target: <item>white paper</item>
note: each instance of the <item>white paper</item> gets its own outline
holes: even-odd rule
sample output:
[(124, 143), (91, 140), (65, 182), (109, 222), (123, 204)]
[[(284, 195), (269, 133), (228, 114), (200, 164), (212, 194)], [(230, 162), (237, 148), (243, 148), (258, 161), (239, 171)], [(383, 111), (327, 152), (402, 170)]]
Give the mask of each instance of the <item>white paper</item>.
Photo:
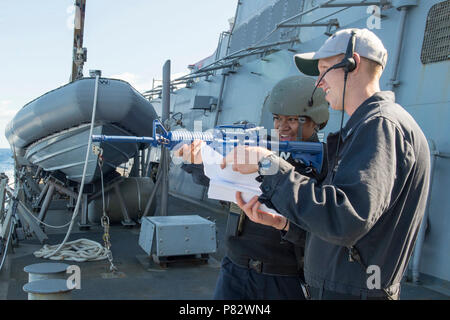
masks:
[[(223, 157), (211, 147), (203, 143), (201, 150), (204, 167), (204, 174), (210, 179), (210, 183), (208, 191), (208, 198), (213, 199), (227, 201), (236, 203), (236, 192), (239, 191), (242, 193), (242, 197), (245, 202), (250, 201), (252, 197), (261, 195), (262, 193), (259, 188), (260, 183), (254, 179), (258, 176), (258, 173), (248, 174), (242, 174), (232, 170), (231, 164), (228, 164), (226, 168), (222, 169), (220, 167)], [(263, 204), (258, 209), (263, 211), (278, 214), (275, 210), (269, 208)]]

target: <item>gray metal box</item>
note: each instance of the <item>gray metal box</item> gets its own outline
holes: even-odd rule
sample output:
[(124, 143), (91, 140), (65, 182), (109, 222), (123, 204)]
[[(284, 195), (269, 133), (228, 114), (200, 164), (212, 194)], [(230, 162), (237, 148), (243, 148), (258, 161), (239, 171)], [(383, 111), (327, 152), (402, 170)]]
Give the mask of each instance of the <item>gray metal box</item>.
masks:
[(155, 226), (154, 225), (149, 218), (150, 217), (144, 217), (141, 221), (141, 228), (139, 236), (139, 244), (142, 248), (148, 255), (152, 255), (152, 249), (154, 233)]
[(214, 223), (197, 215), (186, 215), (184, 216), (168, 216), (146, 217), (142, 220), (139, 240), (139, 244), (148, 255), (154, 254), (158, 257), (203, 254), (212, 253), (216, 252), (217, 247), (216, 236), (216, 227)]

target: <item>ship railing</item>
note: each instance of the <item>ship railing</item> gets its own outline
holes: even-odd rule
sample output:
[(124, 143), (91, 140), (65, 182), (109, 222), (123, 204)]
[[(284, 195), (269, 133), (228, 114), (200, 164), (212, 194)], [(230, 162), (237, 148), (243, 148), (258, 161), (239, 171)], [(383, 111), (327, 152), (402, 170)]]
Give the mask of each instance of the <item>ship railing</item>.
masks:
[[(175, 79), (171, 82), (171, 86), (174, 90), (180, 85), (184, 85), (188, 88), (194, 81), (194, 79), (212, 76), (216, 70), (236, 67), (240, 59), (254, 55), (264, 55), (278, 51), (277, 47), (281, 45), (290, 44), (301, 41), (297, 37), (283, 41), (274, 42), (267, 44), (261, 44), (265, 41), (277, 31), (283, 28), (291, 28), (298, 29), (308, 27), (326, 27), (325, 35), (332, 35), (333, 28), (339, 28), (339, 21), (336, 19), (331, 19), (325, 22), (318, 22), (343, 11), (354, 7), (369, 6), (377, 5), (381, 7), (392, 5), (392, 0), (385, 0), (371, 1), (363, 0), (359, 2), (350, 2), (329, 0), (303, 11), (289, 18), (282, 21), (276, 25), (274, 29), (263, 38), (251, 46), (236, 51), (221, 58), (216, 60), (208, 65), (194, 71), (187, 75)], [(294, 20), (298, 19), (305, 15), (323, 8), (343, 8), (328, 15), (326, 15), (308, 23), (289, 23)], [(154, 98), (154, 95), (161, 96), (162, 86), (158, 86), (143, 93), (146, 98)], [(232, 38), (232, 32), (228, 34)]]

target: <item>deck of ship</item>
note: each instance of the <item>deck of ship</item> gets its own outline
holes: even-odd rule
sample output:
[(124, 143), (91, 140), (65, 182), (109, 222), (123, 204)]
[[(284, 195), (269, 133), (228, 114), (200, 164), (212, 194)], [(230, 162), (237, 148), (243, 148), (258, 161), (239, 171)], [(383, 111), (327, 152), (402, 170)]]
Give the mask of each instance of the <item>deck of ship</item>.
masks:
[[(81, 289), (72, 291), (72, 299), (79, 300), (207, 300), (212, 298), (216, 281), (220, 267), (220, 262), (224, 254), (224, 232), (226, 224), (226, 214), (214, 212), (179, 199), (170, 197), (169, 202), (169, 215), (178, 215), (197, 214), (216, 222), (217, 236), (219, 246), (217, 252), (210, 255), (208, 263), (204, 264), (200, 263), (182, 262), (171, 264), (166, 268), (161, 267), (153, 262), (138, 244), (140, 228), (136, 226), (132, 228), (126, 228), (120, 225), (112, 226), (110, 231), (111, 239), (111, 248), (115, 264), (119, 272), (114, 274), (109, 271), (109, 264), (107, 260), (92, 262), (74, 263), (70, 261), (65, 263), (79, 265), (81, 272)], [(33, 252), (43, 247), (37, 240), (21, 240), (18, 246), (14, 248), (14, 252), (9, 253), (4, 269), (0, 272), (0, 299), (15, 300), (27, 300), (27, 295), (22, 288), (28, 281), (28, 274), (24, 271), (24, 267), (31, 264), (49, 261), (34, 256)], [(422, 300), (427, 299), (449, 299), (450, 297), (426, 287), (405, 283), (402, 287), (402, 299)], [(102, 236), (103, 232), (101, 226), (94, 226), (88, 231), (73, 231), (69, 241), (81, 238), (87, 238), (102, 243)], [(50, 223), (67, 222), (70, 218), (70, 213), (62, 210), (49, 211), (46, 221)], [(59, 244), (63, 239), (65, 234), (64, 230), (48, 232), (49, 244)]]

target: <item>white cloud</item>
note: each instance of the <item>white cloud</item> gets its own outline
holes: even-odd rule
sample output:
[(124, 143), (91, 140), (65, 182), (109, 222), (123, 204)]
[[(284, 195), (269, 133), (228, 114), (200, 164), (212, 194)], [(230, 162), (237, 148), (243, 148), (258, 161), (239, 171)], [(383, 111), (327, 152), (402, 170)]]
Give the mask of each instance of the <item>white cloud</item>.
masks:
[(21, 107), (15, 107), (13, 106), (14, 104), (12, 100), (0, 100), (0, 148), (8, 148), (9, 144), (6, 139), (5, 135), (4, 135), (7, 123), (9, 123)]
[[(125, 72), (120, 74), (115, 74), (107, 77), (111, 78), (120, 79), (126, 81), (132, 85), (135, 89), (142, 93), (143, 92), (151, 89), (153, 84), (153, 79), (146, 78), (140, 75), (129, 72)], [(179, 78), (187, 74), (186, 72), (180, 72), (171, 75), (171, 80)], [(158, 78), (154, 78), (155, 82), (154, 83), (154, 87), (158, 86), (162, 84), (162, 79)]]
[(188, 74), (188, 72), (180, 72), (178, 73), (172, 74), (171, 76), (172, 80), (179, 78)]
[(125, 81), (131, 84), (134, 88), (140, 92), (142, 92), (150, 89), (152, 84), (152, 81), (145, 78), (139, 75), (133, 73), (127, 72), (126, 72), (119, 74), (115, 74), (107, 77), (116, 79), (120, 79)]
[(8, 121), (17, 113), (18, 109), (19, 108), (12, 107), (12, 101), (10, 100), (0, 100), (0, 119), (4, 121), (4, 120), (9, 119), (6, 121)]

